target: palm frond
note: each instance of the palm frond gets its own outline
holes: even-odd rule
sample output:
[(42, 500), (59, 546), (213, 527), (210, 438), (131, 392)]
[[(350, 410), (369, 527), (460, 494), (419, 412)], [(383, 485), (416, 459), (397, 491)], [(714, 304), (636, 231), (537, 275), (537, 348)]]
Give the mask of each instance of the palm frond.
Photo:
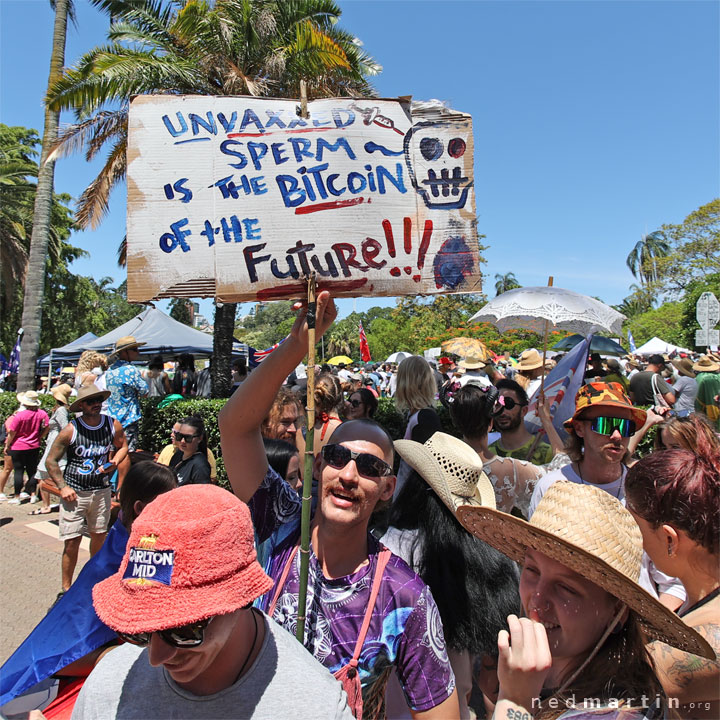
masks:
[(79, 199), (75, 217), (79, 227), (97, 229), (107, 213), (109, 208), (109, 197), (112, 190), (116, 185), (124, 180), (126, 173), (126, 143), (118, 142), (112, 149), (105, 164), (97, 176), (83, 193)]

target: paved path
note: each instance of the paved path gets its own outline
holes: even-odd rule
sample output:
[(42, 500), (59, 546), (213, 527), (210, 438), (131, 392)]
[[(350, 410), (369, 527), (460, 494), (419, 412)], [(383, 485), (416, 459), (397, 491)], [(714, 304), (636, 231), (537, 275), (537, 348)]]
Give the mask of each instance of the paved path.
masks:
[[(41, 505), (9, 505), (3, 502), (0, 506), (0, 618), (2, 630), (0, 634), (0, 665), (4, 662), (43, 617), (61, 589), (61, 557), (63, 544), (58, 538), (58, 512), (40, 516), (33, 516), (28, 513)], [(83, 538), (75, 576), (89, 558), (89, 539)]]

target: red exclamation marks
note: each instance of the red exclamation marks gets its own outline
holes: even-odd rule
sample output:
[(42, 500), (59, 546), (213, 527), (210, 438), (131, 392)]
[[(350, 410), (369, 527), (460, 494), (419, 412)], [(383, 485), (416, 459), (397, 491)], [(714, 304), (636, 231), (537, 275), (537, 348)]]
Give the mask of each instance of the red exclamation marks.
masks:
[[(394, 238), (391, 224), (389, 220), (385, 219), (382, 223), (389, 253), (392, 258), (396, 258), (396, 252)], [(396, 266), (390, 268), (390, 274), (394, 277), (398, 277), (400, 274), (400, 269)]]
[[(422, 270), (429, 247), (433, 229), (433, 224), (431, 220), (426, 220), (424, 226), (423, 235), (420, 244), (417, 260), (417, 266), (418, 270)], [(403, 248), (406, 256), (412, 255), (412, 219), (406, 216), (403, 220)], [(382, 221), (388, 252), (392, 258), (396, 258), (396, 250), (394, 237), (391, 223), (387, 219)], [(394, 277), (399, 277), (403, 271), (409, 276), (412, 272), (412, 268), (409, 264), (401, 268), (397, 266), (390, 267), (389, 273)], [(420, 282), (421, 278), (421, 274), (416, 274), (411, 277), (416, 282)]]
[[(429, 219), (425, 221), (423, 233), (418, 254), (418, 259), (417, 266), (419, 270), (423, 270), (426, 255), (429, 247), (433, 229), (433, 222)], [(419, 282), (421, 278), (419, 274), (412, 277), (415, 282)]]

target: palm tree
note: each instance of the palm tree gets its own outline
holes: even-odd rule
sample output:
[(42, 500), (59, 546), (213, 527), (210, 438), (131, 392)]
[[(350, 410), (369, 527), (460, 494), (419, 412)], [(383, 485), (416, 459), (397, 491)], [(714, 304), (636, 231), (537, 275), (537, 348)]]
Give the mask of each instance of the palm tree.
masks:
[[(34, 389), (36, 360), (39, 348), (45, 280), (45, 265), (50, 234), (51, 215), (53, 201), (54, 161), (49, 158), (50, 151), (57, 138), (60, 112), (46, 107), (45, 112), (42, 150), (35, 199), (27, 276), (24, 296), (22, 322), (24, 333), (17, 386), (20, 391)], [(72, 0), (50, 0), (55, 8), (55, 15), (48, 87), (52, 85), (60, 74), (64, 63), (65, 45), (68, 16), (73, 14)]]
[[(111, 14), (113, 20), (108, 35), (109, 45), (98, 47), (87, 53), (53, 85), (47, 99), (52, 109), (74, 108), (78, 122), (62, 134), (54, 152), (59, 155), (82, 149), (89, 161), (109, 144), (106, 162), (96, 179), (84, 191), (78, 203), (77, 220), (81, 227), (97, 227), (106, 213), (111, 190), (125, 179), (128, 99), (133, 94), (187, 94), (298, 97), (301, 80), (306, 80), (309, 98), (333, 95), (354, 96), (374, 94), (366, 77), (379, 73), (380, 67), (363, 51), (358, 40), (336, 25), (342, 11), (332, 0), (216, 0), (213, 5), (199, 0), (92, 0), (94, 4)], [(213, 369), (213, 395), (229, 391), (229, 359), (235, 315), (235, 304), (216, 305)]]
[(658, 280), (657, 259), (668, 256), (671, 250), (670, 244), (662, 231), (655, 231), (644, 236), (637, 242), (627, 258), (626, 263), (632, 274), (644, 285)]
[(495, 284), (496, 296), (513, 289), (521, 287), (515, 276), (511, 271), (503, 275), (499, 274), (495, 274)]

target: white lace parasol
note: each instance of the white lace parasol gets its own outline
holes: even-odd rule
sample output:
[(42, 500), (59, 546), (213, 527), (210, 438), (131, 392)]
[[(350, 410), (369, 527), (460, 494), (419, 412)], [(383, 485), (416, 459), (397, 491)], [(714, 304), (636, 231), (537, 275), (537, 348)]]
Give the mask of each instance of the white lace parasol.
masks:
[(502, 331), (510, 329), (526, 329), (543, 335), (545, 320), (549, 322), (550, 329), (562, 329), (586, 335), (591, 331), (602, 330), (620, 335), (625, 316), (600, 301), (573, 291), (551, 286), (520, 288), (508, 291), (493, 299), (471, 318), (471, 322), (491, 322)]

